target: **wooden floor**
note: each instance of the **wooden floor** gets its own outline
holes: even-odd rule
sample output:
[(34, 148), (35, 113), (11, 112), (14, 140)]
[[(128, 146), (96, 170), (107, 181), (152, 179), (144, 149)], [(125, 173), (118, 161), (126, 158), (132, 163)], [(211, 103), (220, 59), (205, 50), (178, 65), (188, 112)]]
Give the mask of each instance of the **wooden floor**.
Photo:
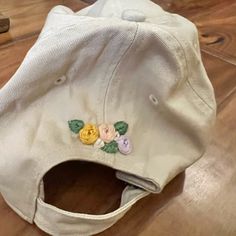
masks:
[[(156, 0), (162, 7), (185, 16), (194, 22), (199, 29), (203, 61), (215, 89), (218, 107), (217, 121), (212, 142), (205, 156), (199, 161), (170, 183), (160, 195), (152, 195), (142, 200), (121, 220), (115, 226), (98, 235), (103, 236), (219, 236), (236, 236), (236, 230), (236, 0)], [(59, 166), (51, 173), (45, 177), (46, 185), (46, 201), (67, 210), (99, 214), (111, 211), (119, 205), (120, 194), (125, 184), (115, 179), (113, 171), (101, 166), (90, 165), (81, 163), (68, 163), (63, 167)], [(70, 7), (76, 11), (86, 6), (93, 1), (67, 0), (63, 1), (57, 0), (0, 0), (0, 11), (11, 18), (11, 28), (8, 33), (0, 34), (0, 87), (4, 85), (14, 73), (22, 61), (26, 53), (36, 40), (49, 9), (55, 5), (62, 4)], [(35, 226), (29, 224), (16, 215), (5, 203), (0, 195), (0, 236), (33, 236), (46, 235)], [(108, 186), (105, 190), (100, 185)], [(71, 177), (69, 182), (65, 176)]]

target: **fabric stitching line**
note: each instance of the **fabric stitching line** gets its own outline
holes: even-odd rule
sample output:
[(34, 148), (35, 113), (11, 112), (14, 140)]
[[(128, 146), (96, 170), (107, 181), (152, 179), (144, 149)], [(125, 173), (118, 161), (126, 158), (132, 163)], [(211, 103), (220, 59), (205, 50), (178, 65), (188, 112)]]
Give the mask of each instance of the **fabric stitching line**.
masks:
[[(125, 213), (124, 211), (124, 216), (130, 208), (137, 202), (141, 199), (148, 195), (150, 193), (145, 192), (141, 194), (140, 193), (138, 197), (134, 197), (136, 198), (131, 200), (127, 203), (130, 203), (130, 206), (129, 206), (127, 211)], [(42, 226), (39, 228), (43, 228), (47, 230), (49, 234), (50, 233), (53, 233), (53, 235), (56, 235), (53, 230), (51, 232), (51, 229), (50, 229), (42, 222), (40, 218), (37, 218), (37, 223), (35, 222), (38, 226)], [(95, 233), (99, 233), (95, 230), (91, 231), (90, 230), (88, 235), (93, 235)], [(72, 233), (67, 234), (67, 233), (64, 235), (74, 235), (74, 233), (70, 234)], [(81, 236), (84, 235), (84, 236), (88, 234), (81, 234)], [(112, 227), (111, 226), (116, 223), (112, 223), (112, 225), (108, 227)], [(119, 209), (118, 207), (117, 211)]]
[[(37, 220), (37, 223), (35, 223), (40, 229), (51, 235), (55, 235), (54, 236), (58, 235), (56, 232), (48, 228), (41, 220)], [(66, 234), (68, 233), (63, 233), (64, 236), (69, 235), (67, 236), (72, 236), (76, 234), (70, 234), (72, 233)], [(85, 234), (87, 235), (81, 234), (77, 235), (80, 236), (88, 236), (91, 234)]]
[[(31, 145), (29, 150), (28, 152), (29, 156), (31, 156), (32, 150), (32, 148), (36, 139), (38, 135), (39, 128), (41, 127), (42, 119), (44, 115), (44, 111), (46, 98), (47, 97), (46, 95), (43, 99), (42, 110), (43, 111), (40, 116), (40, 119), (37, 125), (37, 130), (35, 132), (33, 140), (31, 141)], [(32, 220), (34, 219), (35, 211), (36, 213), (35, 207), (33, 214), (32, 214), (31, 210), (30, 213), (31, 217), (29, 218)], [(36, 166), (38, 165), (35, 165), (34, 169), (34, 173), (36, 173), (35, 178), (36, 180), (38, 177)], [(30, 197), (30, 193), (28, 196), (29, 198), (26, 200), (29, 202), (31, 201)], [(30, 189), (29, 187), (28, 189)], [(34, 197), (35, 199), (35, 196)]]
[[(181, 69), (180, 62), (179, 64), (178, 59), (175, 54), (171, 53), (172, 49), (165, 43), (161, 37), (160, 38), (158, 34), (157, 36), (160, 41), (170, 52), (169, 51), (170, 56), (174, 59), (178, 67), (179, 68), (177, 68), (180, 75), (181, 77), (183, 73)], [(180, 81), (176, 78), (174, 78), (175, 82), (179, 82)], [(161, 28), (165, 33), (169, 33), (168, 32), (164, 30)]]
[[(35, 221), (35, 223), (39, 228), (43, 230), (43, 229), (47, 231), (47, 233), (51, 234), (55, 236), (58, 235), (56, 232), (50, 229), (39, 219), (37, 219), (37, 224)], [(87, 236), (91, 235), (90, 231), (88, 234), (80, 234), (77, 236)], [(69, 235), (67, 236), (71, 236), (75, 235), (74, 233), (70, 234), (72, 233), (66, 234), (68, 233), (63, 233), (64, 236)]]
[(189, 68), (188, 66), (186, 54), (184, 49), (182, 45), (176, 37), (172, 34), (168, 32), (169, 34), (170, 35), (176, 40), (181, 48), (184, 54), (185, 62), (187, 69), (187, 77), (186, 79), (190, 87), (197, 97), (201, 99), (200, 100), (212, 110), (214, 110), (213, 107), (212, 107), (200, 96), (192, 85), (190, 81), (189, 80)]
[(130, 44), (123, 54), (120, 58), (112, 73), (110, 80), (109, 79), (105, 94), (104, 98), (103, 107), (103, 121), (106, 121), (106, 106), (108, 94), (111, 83), (117, 70), (117, 69), (125, 55), (126, 55), (134, 43), (135, 40), (138, 32), (139, 26), (136, 22), (136, 30), (133, 38)]
[[(63, 216), (70, 217), (78, 219), (91, 220), (99, 221), (108, 220), (119, 215), (121, 212), (121, 214), (125, 212), (133, 206), (137, 201), (146, 196), (149, 192), (145, 190), (145, 191), (139, 194), (127, 202), (125, 205), (121, 206), (120, 206), (115, 210), (111, 212), (100, 215), (96, 215), (83, 213), (76, 213), (67, 211), (59, 208), (55, 206), (44, 202), (43, 200), (39, 199), (44, 205), (43, 207), (49, 209), (49, 210), (57, 213)], [(38, 204), (38, 199), (37, 201), (37, 206)]]
[(29, 222), (32, 222), (32, 219), (31, 219), (24, 214), (26, 213), (21, 212), (23, 211), (18, 208), (19, 207), (14, 206), (8, 201), (3, 197), (5, 196), (2, 196), (4, 200), (10, 208), (11, 208), (16, 211), (17, 215), (18, 214), (24, 219)]
[[(68, 25), (65, 25), (67, 26), (57, 28), (57, 30), (60, 30), (60, 32), (56, 31), (58, 32), (51, 31), (46, 33), (46, 31), (42, 36), (38, 35), (40, 36), (39, 41), (38, 40), (34, 43), (37, 44), (43, 44), (43, 42), (41, 42), (49, 38), (52, 39), (50, 38), (56, 37), (61, 34), (68, 30), (74, 29), (72, 30), (78, 30), (76, 29), (80, 27), (80, 25), (78, 23), (78, 22)], [(93, 17), (87, 16), (78, 16), (81, 18), (85, 18), (85, 17), (90, 20), (93, 21), (94, 19)], [(107, 18), (103, 17), (99, 17), (101, 18), (99, 20), (103, 21)], [(34, 45), (33, 46), (34, 48)]]
[[(163, 29), (160, 25), (159, 29), (160, 28), (170, 35), (174, 40), (175, 38), (175, 40), (181, 48), (184, 54), (185, 62), (187, 68), (188, 74), (189, 76), (189, 69), (187, 65), (187, 60), (185, 51), (182, 45), (179, 40), (174, 36), (176, 35), (174, 35), (165, 29)], [(205, 105), (212, 110), (214, 110), (214, 108), (207, 103), (197, 92), (192, 85), (188, 78), (188, 75), (186, 79), (189, 84), (190, 87), (197, 96)]]
[[(180, 62), (179, 64), (178, 59), (175, 54), (171, 53), (170, 52), (170, 56), (174, 59), (177, 66), (178, 72), (180, 76), (180, 80), (183, 75), (184, 74), (182, 70), (181, 69)], [(164, 47), (170, 51), (172, 51), (172, 50), (163, 40), (158, 34), (157, 36), (158, 38)], [(166, 33), (170, 36), (172, 37), (172, 35), (167, 31), (161, 27), (157, 27), (159, 26), (155, 24), (154, 26), (156, 26), (160, 31), (160, 29)], [(142, 173), (142, 175), (147, 177), (146, 170), (146, 168), (143, 168)], [(155, 183), (160, 187), (159, 181)], [(179, 82), (177, 78), (175, 78), (175, 82)], [(149, 161), (150, 157), (149, 155), (148, 158), (147, 162)], [(144, 166), (146, 166), (145, 164)]]

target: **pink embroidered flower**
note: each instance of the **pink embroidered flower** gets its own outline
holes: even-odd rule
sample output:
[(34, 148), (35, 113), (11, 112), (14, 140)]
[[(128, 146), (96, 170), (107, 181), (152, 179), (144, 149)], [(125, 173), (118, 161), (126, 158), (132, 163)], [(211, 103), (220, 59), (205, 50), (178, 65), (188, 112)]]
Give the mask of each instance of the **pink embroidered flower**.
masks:
[(102, 124), (97, 128), (99, 128), (100, 138), (102, 140), (106, 143), (109, 143), (115, 139), (116, 135), (116, 131), (114, 126), (110, 124)]
[(128, 137), (127, 137), (123, 135), (119, 137), (116, 141), (118, 144), (119, 151), (123, 154), (126, 155), (130, 153), (131, 153), (132, 149), (132, 145)]

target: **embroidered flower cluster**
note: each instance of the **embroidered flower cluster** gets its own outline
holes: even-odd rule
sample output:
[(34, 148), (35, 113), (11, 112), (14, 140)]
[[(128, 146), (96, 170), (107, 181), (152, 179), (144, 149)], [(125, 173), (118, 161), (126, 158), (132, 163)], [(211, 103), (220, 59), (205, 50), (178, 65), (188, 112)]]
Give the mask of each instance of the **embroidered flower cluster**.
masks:
[(132, 150), (132, 145), (129, 139), (126, 135), (128, 128), (128, 124), (123, 121), (116, 122), (113, 126), (113, 124), (102, 124), (98, 126), (91, 124), (86, 124), (81, 120), (72, 120), (67, 122), (71, 131), (76, 134), (82, 143), (88, 145), (94, 145), (95, 148), (99, 148), (107, 153), (115, 153), (119, 152), (127, 156)]

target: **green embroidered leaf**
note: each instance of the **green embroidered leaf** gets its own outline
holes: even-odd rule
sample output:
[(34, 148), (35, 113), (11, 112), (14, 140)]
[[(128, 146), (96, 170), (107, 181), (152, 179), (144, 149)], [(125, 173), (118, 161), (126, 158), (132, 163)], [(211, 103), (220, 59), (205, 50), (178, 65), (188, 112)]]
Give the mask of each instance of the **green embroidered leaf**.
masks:
[(128, 128), (128, 124), (127, 123), (123, 121), (118, 121), (120, 122), (116, 122), (114, 125), (116, 131), (118, 131), (120, 135), (123, 135), (127, 132)]
[(72, 121), (68, 121), (68, 123), (69, 127), (72, 132), (77, 134), (84, 126), (84, 122), (81, 120), (70, 120)]
[(102, 150), (108, 153), (117, 153), (118, 151), (118, 145), (116, 141), (111, 141), (110, 143), (104, 144), (106, 145), (102, 147), (101, 150)]

